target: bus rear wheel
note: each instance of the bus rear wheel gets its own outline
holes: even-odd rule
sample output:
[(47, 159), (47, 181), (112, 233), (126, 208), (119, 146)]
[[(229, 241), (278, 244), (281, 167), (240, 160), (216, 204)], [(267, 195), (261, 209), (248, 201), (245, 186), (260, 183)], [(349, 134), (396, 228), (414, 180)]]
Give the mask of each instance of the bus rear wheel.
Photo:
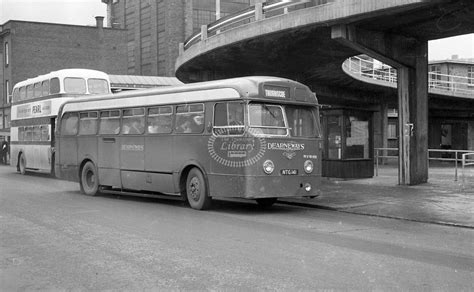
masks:
[(272, 206), (277, 200), (277, 198), (258, 198), (260, 199), (256, 199), (258, 205), (263, 208), (268, 208)]
[(191, 208), (199, 210), (203, 210), (208, 209), (211, 205), (212, 200), (209, 195), (204, 177), (201, 171), (196, 168), (190, 170), (187, 176), (186, 185), (186, 197), (189, 204)]
[(21, 152), (18, 162), (18, 170), (20, 174), (25, 175), (26, 173), (26, 159), (24, 154), (22, 153)]
[(99, 186), (98, 176), (96, 168), (94, 164), (90, 161), (88, 161), (83, 167), (81, 171), (80, 182), (81, 191), (86, 195), (90, 196), (94, 196), (98, 194)]

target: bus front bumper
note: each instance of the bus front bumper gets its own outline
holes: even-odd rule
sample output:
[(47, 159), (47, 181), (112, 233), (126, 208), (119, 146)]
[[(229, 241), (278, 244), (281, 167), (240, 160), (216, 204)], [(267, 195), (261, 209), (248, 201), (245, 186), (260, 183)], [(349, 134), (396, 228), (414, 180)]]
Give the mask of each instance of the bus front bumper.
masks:
[(262, 198), (285, 197), (314, 197), (320, 195), (320, 188), (321, 176), (236, 176), (209, 174), (208, 178), (211, 197), (236, 197), (252, 199)]

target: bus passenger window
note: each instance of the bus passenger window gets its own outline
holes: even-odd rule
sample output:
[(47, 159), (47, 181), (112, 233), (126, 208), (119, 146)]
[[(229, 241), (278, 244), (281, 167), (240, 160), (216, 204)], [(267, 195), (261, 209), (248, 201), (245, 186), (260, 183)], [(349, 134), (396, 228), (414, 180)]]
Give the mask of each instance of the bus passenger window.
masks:
[(80, 135), (95, 135), (97, 131), (97, 120), (98, 116), (97, 112), (90, 112), (88, 113), (80, 113), (79, 134)]
[(25, 100), (26, 98), (26, 87), (21, 87), (19, 90), (20, 100)]
[(92, 94), (104, 94), (109, 92), (108, 84), (106, 80), (102, 79), (88, 79), (87, 81), (89, 93)]
[(118, 134), (120, 130), (120, 111), (118, 110), (114, 110), (112, 111), (105, 111), (100, 113), (99, 135), (100, 134)]
[(20, 99), (20, 95), (18, 87), (17, 89), (16, 87), (13, 91), (12, 98), (12, 102), (14, 103), (19, 101)]
[(156, 107), (148, 109), (148, 114), (147, 125), (148, 133), (171, 133), (172, 127), (172, 106), (164, 106), (162, 107)]
[(25, 141), (32, 141), (33, 133), (33, 127), (25, 127)]
[(218, 135), (239, 135), (243, 134), (244, 130), (244, 111), (242, 103), (234, 102), (230, 102), (228, 103), (216, 103), (214, 111), (214, 133)]
[(202, 133), (204, 129), (204, 104), (193, 104), (189, 105), (177, 106), (176, 113), (177, 111), (176, 118), (176, 133)]
[(123, 115), (122, 132), (124, 134), (143, 134), (144, 130), (144, 109), (142, 108), (137, 108), (133, 109), (128, 109), (123, 111)]
[(69, 77), (64, 79), (64, 89), (66, 93), (86, 94), (86, 84), (84, 79), (80, 78), (75, 78)]
[(25, 127), (19, 127), (18, 130), (18, 140), (21, 141), (25, 141)]
[(56, 94), (60, 93), (60, 85), (59, 78), (52, 78), (50, 81), (50, 94)]
[(34, 94), (33, 92), (34, 97), (41, 97), (41, 92), (42, 94), (41, 87), (41, 82), (38, 82), (34, 84)]
[(41, 130), (40, 126), (34, 126), (33, 129), (33, 141), (41, 141)]
[(62, 117), (61, 124), (61, 134), (64, 135), (76, 135), (78, 126), (78, 117), (76, 113), (67, 113)]
[(33, 84), (31, 84), (26, 87), (27, 89), (27, 99), (30, 99), (34, 97), (33, 92), (34, 94), (34, 91)]
[(42, 82), (42, 96), (46, 96), (49, 95), (49, 80), (46, 80)]
[(48, 141), (50, 140), (49, 131), (49, 127), (47, 125), (43, 125), (42, 127), (41, 125), (41, 141)]

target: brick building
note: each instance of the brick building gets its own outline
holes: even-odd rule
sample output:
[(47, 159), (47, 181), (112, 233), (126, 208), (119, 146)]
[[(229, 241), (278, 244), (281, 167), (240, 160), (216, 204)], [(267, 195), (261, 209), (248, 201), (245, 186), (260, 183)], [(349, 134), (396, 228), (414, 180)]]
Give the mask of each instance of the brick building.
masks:
[(126, 61), (126, 30), (120, 29), (103, 27), (103, 17), (97, 17), (97, 26), (84, 26), (18, 21), (9, 21), (0, 26), (0, 136), (8, 136), (9, 132), (11, 99), (10, 95), (13, 87), (17, 82), (53, 71), (68, 68), (82, 68), (99, 70), (111, 74), (125, 74), (127, 66)]
[(246, 8), (260, 0), (182, 0), (178, 1), (164, 0), (149, 0), (145, 1), (135, 0), (100, 0), (107, 4), (108, 27), (119, 27), (127, 30), (126, 38), (128, 66), (127, 74), (140, 75), (174, 76), (174, 67), (178, 52), (179, 44), (195, 32), (200, 30), (201, 25), (207, 24), (216, 20), (216, 15), (222, 17)]

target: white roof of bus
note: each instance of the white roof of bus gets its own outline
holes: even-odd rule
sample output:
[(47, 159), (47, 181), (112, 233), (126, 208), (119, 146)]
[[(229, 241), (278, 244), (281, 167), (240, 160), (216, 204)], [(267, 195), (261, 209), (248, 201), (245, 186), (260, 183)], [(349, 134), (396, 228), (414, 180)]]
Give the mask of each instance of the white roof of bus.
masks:
[(129, 91), (112, 95), (105, 95), (90, 97), (82, 97), (66, 102), (63, 109), (65, 111), (80, 111), (101, 108), (110, 108), (108, 109), (127, 107), (184, 102), (196, 102), (231, 99), (256, 96), (258, 95), (259, 85), (263, 82), (274, 82), (281, 86), (284, 83), (290, 83), (309, 90), (306, 86), (297, 82), (287, 79), (275, 77), (254, 76), (250, 77), (245, 77), (204, 82), (194, 83), (177, 86), (172, 86), (157, 88)]
[(89, 69), (81, 69), (75, 68), (73, 69), (63, 69), (51, 72), (46, 74), (31, 78), (25, 80), (17, 83), (14, 87), (15, 88), (35, 83), (56, 77), (60, 78), (69, 77), (78, 77), (87, 79), (88, 78), (97, 78), (109, 80), (109, 78), (107, 74), (101, 71)]

